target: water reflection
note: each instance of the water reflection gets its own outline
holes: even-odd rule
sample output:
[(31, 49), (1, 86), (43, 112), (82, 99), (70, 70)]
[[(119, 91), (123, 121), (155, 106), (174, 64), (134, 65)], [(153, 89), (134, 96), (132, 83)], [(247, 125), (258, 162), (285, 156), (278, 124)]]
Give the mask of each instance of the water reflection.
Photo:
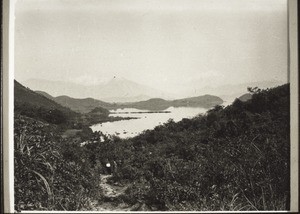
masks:
[(127, 108), (114, 110), (110, 116), (129, 117), (137, 117), (138, 119), (125, 120), (112, 122), (107, 122), (100, 124), (93, 125), (91, 128), (94, 131), (100, 131), (106, 134), (112, 135), (116, 135), (122, 138), (133, 137), (139, 134), (143, 131), (148, 129), (152, 129), (156, 126), (166, 123), (169, 119), (173, 119), (176, 123), (184, 118), (191, 118), (197, 115), (205, 113), (208, 110), (203, 108), (181, 107), (172, 107), (160, 112), (156, 112), (131, 108)]

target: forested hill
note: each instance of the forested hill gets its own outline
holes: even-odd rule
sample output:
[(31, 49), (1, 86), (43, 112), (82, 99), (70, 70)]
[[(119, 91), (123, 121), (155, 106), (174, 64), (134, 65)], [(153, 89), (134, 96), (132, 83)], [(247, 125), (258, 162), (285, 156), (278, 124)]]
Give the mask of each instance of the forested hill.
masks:
[[(93, 99), (85, 99), (86, 102), (83, 102), (88, 106), (83, 106), (77, 103), (75, 98), (70, 101), (75, 100), (70, 106), (68, 103), (70, 99), (64, 99), (64, 97), (57, 97), (55, 98), (48, 94), (44, 92), (39, 91), (35, 92), (25, 87), (19, 83), (15, 79), (14, 90), (14, 100), (15, 104), (14, 107), (15, 115), (19, 114), (45, 122), (61, 126), (58, 130), (63, 131), (67, 129), (88, 130), (88, 126), (92, 124), (109, 121), (119, 120), (121, 118), (115, 118), (109, 117), (109, 111), (106, 109), (99, 106), (100, 101), (93, 105)], [(56, 100), (60, 100), (61, 104)], [(69, 106), (73, 108), (71, 110)], [(88, 133), (92, 132), (90, 130)]]
[(30, 117), (43, 120), (54, 124), (58, 124), (67, 123), (74, 119), (74, 118), (79, 116), (79, 114), (75, 112), (68, 108), (62, 106), (56, 102), (52, 100), (25, 87), (15, 80), (14, 83), (14, 107), (15, 113), (24, 115)]
[(59, 96), (54, 98), (54, 101), (75, 111), (83, 113), (87, 113), (98, 107), (101, 107), (107, 109), (112, 109), (116, 105), (105, 102), (91, 98), (78, 99), (69, 97), (70, 96)]
[[(118, 207), (118, 204), (124, 204), (136, 211), (201, 211), (224, 210), (234, 211), (261, 210), (289, 210), (290, 182), (290, 131), (289, 84), (271, 89), (263, 90), (255, 88), (249, 90), (252, 98), (244, 102), (236, 99), (231, 106), (224, 107), (219, 105), (208, 111), (206, 115), (200, 116), (190, 119), (184, 119), (177, 123), (171, 120), (167, 123), (146, 131), (136, 137), (127, 139), (100, 137), (101, 133), (91, 133), (89, 143), (82, 146), (72, 138), (62, 139), (51, 126), (37, 120), (20, 115), (15, 118), (15, 206), (16, 210), (93, 210), (95, 201), (100, 204), (110, 203)], [(108, 161), (113, 165), (113, 177), (107, 182), (128, 188), (121, 194), (113, 198), (105, 198), (98, 181), (105, 172), (105, 165)], [(102, 109), (97, 110), (93, 113), (103, 113)]]
[(34, 92), (42, 95), (51, 100), (54, 100), (54, 97), (47, 93), (43, 91), (34, 91)]
[(202, 96), (192, 97), (180, 99), (172, 100), (166, 100), (158, 98), (149, 99), (149, 100), (131, 103), (129, 103), (119, 104), (119, 107), (135, 108), (139, 109), (152, 110), (164, 110), (172, 106), (175, 107), (195, 107), (210, 108), (216, 105), (219, 105), (223, 103), (222, 99), (216, 96), (210, 95), (204, 95)]
[(184, 119), (177, 123), (171, 121), (152, 130), (146, 131), (142, 134), (132, 139), (123, 140), (116, 138), (112, 141), (87, 146), (93, 159), (114, 161), (118, 163), (118, 168), (113, 177), (114, 182), (127, 182), (131, 184), (122, 200), (130, 204), (141, 203), (146, 210), (284, 210), (289, 208), (290, 180), (290, 160), (289, 85), (284, 85), (279, 87), (266, 90), (250, 89), (252, 99), (245, 102), (236, 99), (232, 105), (225, 107), (217, 106), (209, 111), (206, 116), (201, 116), (191, 119)]
[(101, 107), (106, 109), (131, 108), (135, 108), (145, 110), (164, 110), (172, 106), (177, 107), (195, 107), (210, 108), (216, 105), (219, 105), (223, 103), (222, 99), (216, 96), (210, 95), (206, 95), (173, 100), (166, 100), (159, 98), (152, 98), (148, 100), (144, 101), (135, 102), (119, 103), (110, 103), (95, 99), (91, 98), (80, 99), (67, 96), (63, 96), (53, 97), (45, 92), (41, 91), (36, 91), (36, 92), (53, 100), (59, 104), (63, 106), (67, 107), (77, 112), (83, 113), (87, 113), (97, 107)]
[(30, 89), (25, 87), (15, 80), (14, 83), (14, 98), (16, 103), (29, 103), (32, 105), (42, 107), (54, 108), (59, 109), (64, 111), (68, 110), (64, 107), (63, 107), (57, 103), (50, 99), (35, 92)]

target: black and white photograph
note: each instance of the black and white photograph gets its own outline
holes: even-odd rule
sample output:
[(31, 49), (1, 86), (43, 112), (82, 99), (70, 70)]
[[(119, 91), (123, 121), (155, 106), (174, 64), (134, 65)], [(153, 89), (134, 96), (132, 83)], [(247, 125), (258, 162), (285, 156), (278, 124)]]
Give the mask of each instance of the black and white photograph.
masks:
[(291, 138), (291, 64), (289, 0), (14, 0), (13, 28), (13, 104), (12, 159), (13, 173), (12, 200), (14, 212), (35, 211), (126, 212), (229, 211), (233, 212), (254, 211), (291, 211), (291, 179), (291, 148), (294, 142)]

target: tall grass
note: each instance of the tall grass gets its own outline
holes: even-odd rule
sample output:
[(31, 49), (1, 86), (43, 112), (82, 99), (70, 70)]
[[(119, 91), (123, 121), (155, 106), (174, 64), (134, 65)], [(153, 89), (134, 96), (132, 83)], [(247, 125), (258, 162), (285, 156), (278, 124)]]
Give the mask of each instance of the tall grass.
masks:
[(17, 115), (15, 118), (15, 151), (14, 155), (15, 169), (15, 209), (19, 211), (22, 210), (78, 210), (88, 206), (90, 201), (97, 197), (98, 191), (98, 180), (97, 176), (93, 176), (93, 169), (88, 167), (88, 165), (84, 165), (79, 160), (75, 161), (67, 160), (63, 155), (66, 148), (62, 146), (66, 143), (56, 132), (56, 128), (52, 126), (27, 117)]

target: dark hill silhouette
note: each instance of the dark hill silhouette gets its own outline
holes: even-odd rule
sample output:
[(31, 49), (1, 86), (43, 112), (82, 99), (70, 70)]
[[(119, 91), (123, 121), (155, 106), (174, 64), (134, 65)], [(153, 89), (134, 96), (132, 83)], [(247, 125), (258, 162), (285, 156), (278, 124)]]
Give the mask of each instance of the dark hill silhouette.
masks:
[[(90, 147), (91, 155), (96, 151), (105, 151), (109, 148), (109, 154), (96, 153), (96, 158), (102, 159), (113, 157), (117, 160), (122, 160), (118, 166), (118, 173), (111, 178), (114, 182), (122, 183), (126, 181), (132, 184), (125, 193), (122, 203), (137, 204), (146, 204), (152, 210), (198, 210), (202, 209), (211, 210), (221, 207), (225, 210), (232, 210), (232, 203), (240, 210), (289, 210), (290, 178), (290, 127), (289, 84), (266, 90), (255, 89), (251, 91), (252, 99), (245, 102), (236, 99), (229, 107), (217, 106), (209, 110), (206, 114), (190, 119), (184, 119), (177, 123), (171, 120), (167, 123), (157, 127), (153, 130), (148, 130), (130, 140), (126, 139), (122, 140), (118, 139), (111, 143), (96, 144)], [(232, 201), (233, 195), (240, 196), (237, 203)], [(205, 205), (198, 202), (207, 200)], [(155, 100), (160, 104), (164, 100)], [(274, 201), (281, 202), (275, 205)]]
[(181, 99), (173, 100), (166, 100), (158, 98), (148, 99), (150, 100), (132, 103), (128, 103), (120, 104), (121, 107), (135, 108), (139, 109), (152, 110), (164, 110), (172, 106), (175, 107), (195, 107), (210, 108), (214, 106), (219, 105), (223, 103), (222, 99), (216, 96), (208, 95), (203, 95), (205, 96), (200, 96)]
[[(289, 84), (270, 89), (262, 90), (255, 88), (251, 89), (252, 99), (245, 102), (236, 99), (232, 104), (225, 107), (219, 105), (209, 110), (207, 114), (176, 122), (170, 120), (152, 130), (148, 130), (131, 139), (121, 139), (117, 137), (107, 138), (98, 132), (81, 134), (80, 136), (88, 136), (83, 140), (93, 142), (82, 146), (72, 139), (65, 141), (56, 133), (58, 129), (31, 118), (15, 115), (14, 121), (15, 139), (14, 163), (15, 169), (14, 180), (15, 204), (16, 210), (75, 210), (100, 209), (105, 212), (107, 207), (114, 209), (126, 206), (132, 211), (159, 211), (216, 210), (241, 211), (290, 210), (290, 95)], [(46, 101), (17, 85), (17, 98), (24, 103), (28, 96), (33, 102), (55, 105), (47, 100)], [(105, 173), (105, 165), (108, 161), (115, 166), (111, 176), (101, 174), (99, 180), (99, 173)], [(154, 98), (155, 102), (161, 104), (168, 101)], [(98, 108), (91, 113), (102, 113), (104, 109)], [(51, 194), (52, 200), (43, 200)], [(117, 189), (123, 189), (120, 195)]]
[(80, 115), (70, 109), (65, 107), (50, 99), (45, 96), (35, 92), (25, 87), (15, 80), (14, 83), (14, 91), (15, 113), (21, 114), (27, 116), (34, 118), (41, 119), (48, 122), (56, 124), (66, 123), (69, 122), (76, 117)]
[(95, 99), (92, 98), (78, 99), (67, 96), (59, 96), (54, 98), (54, 101), (58, 103), (75, 111), (83, 113), (87, 113), (91, 111), (97, 107), (101, 107), (107, 109), (112, 109), (114, 106), (114, 104), (112, 104)]
[[(219, 105), (223, 103), (222, 99), (216, 96), (208, 95), (202, 95), (204, 96), (193, 97), (181, 99), (173, 100), (167, 100), (159, 98), (152, 98), (146, 101), (118, 103), (110, 103), (95, 99), (91, 98), (80, 99), (67, 96), (63, 96), (53, 97), (53, 100), (61, 105), (69, 108), (77, 112), (83, 113), (87, 113), (91, 111), (95, 108), (100, 107), (110, 110), (120, 108), (135, 108), (145, 110), (164, 110), (172, 106), (177, 107), (195, 107), (210, 108), (216, 105)], [(37, 92), (41, 94), (47, 96), (51, 96), (44, 92), (39, 91)]]
[[(73, 114), (77, 114), (76, 113), (69, 109), (48, 98), (44, 95), (35, 92), (30, 89), (25, 87), (15, 80), (14, 83), (14, 95), (15, 103), (19, 104), (23, 104), (27, 103), (33, 106), (40, 107), (44, 107), (50, 109), (57, 109), (67, 113)], [(47, 96), (51, 97), (51, 94)]]

